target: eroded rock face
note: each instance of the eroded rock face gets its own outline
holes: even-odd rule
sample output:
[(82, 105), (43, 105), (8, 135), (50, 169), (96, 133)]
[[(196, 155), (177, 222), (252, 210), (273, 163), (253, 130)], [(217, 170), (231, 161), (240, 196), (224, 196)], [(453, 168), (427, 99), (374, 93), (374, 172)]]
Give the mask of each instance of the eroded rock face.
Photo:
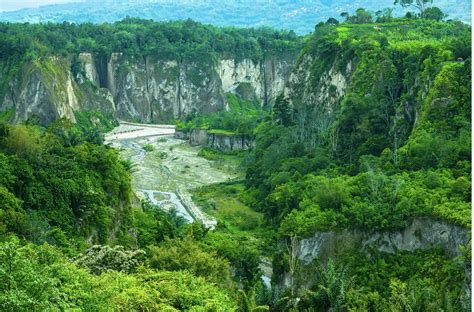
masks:
[(239, 134), (234, 135), (216, 134), (208, 134), (208, 142), (207, 146), (221, 151), (228, 152), (232, 151), (249, 150), (253, 149), (255, 146), (255, 142), (253, 137), (244, 135), (237, 135)]
[[(470, 239), (470, 229), (431, 218), (415, 218), (404, 230), (376, 232), (371, 233), (358, 230), (349, 230), (318, 232), (311, 237), (302, 239), (297, 242), (295, 253), (302, 266), (303, 277), (299, 277), (299, 287), (307, 288), (314, 282), (311, 274), (314, 270), (314, 265), (325, 264), (330, 259), (336, 259), (344, 254), (353, 250), (360, 250), (368, 252), (375, 250), (381, 252), (394, 254), (400, 251), (408, 251), (425, 250), (435, 248), (441, 248), (449, 259), (461, 256), (461, 246), (466, 246)], [(469, 262), (463, 265), (467, 282), (463, 285), (466, 295), (470, 294), (471, 268)], [(284, 288), (290, 287), (294, 280), (289, 273), (285, 272), (279, 278), (279, 287)]]
[(340, 101), (344, 96), (349, 83), (350, 77), (354, 69), (353, 68), (352, 62), (348, 62), (344, 71), (342, 71), (334, 64), (327, 70), (323, 71), (321, 75), (316, 77), (312, 74), (311, 69), (316, 59), (309, 54), (305, 54), (290, 76), (284, 91), (295, 107), (304, 103), (306, 109), (311, 109), (315, 111), (320, 115), (330, 117), (337, 108)]
[(317, 259), (324, 262), (328, 259), (334, 257), (359, 246), (363, 248), (373, 248), (381, 252), (392, 253), (399, 251), (411, 251), (435, 248), (442, 248), (449, 257), (453, 258), (461, 255), (460, 250), (460, 246), (466, 245), (469, 240), (469, 229), (441, 221), (425, 218), (416, 218), (406, 228), (400, 231), (367, 233), (360, 231), (353, 231), (345, 230), (338, 232), (334, 231), (324, 232), (318, 232), (312, 237), (300, 240), (298, 247), (298, 257), (303, 264), (308, 264)]
[(176, 138), (189, 140), (189, 144), (196, 146), (204, 146), (226, 152), (246, 150), (252, 150), (255, 146), (255, 141), (253, 137), (245, 135), (235, 134), (224, 134), (208, 132), (207, 130), (195, 128), (188, 133), (178, 131), (174, 134)]
[(47, 123), (59, 118), (67, 118), (75, 122), (74, 110), (79, 109), (79, 101), (74, 87), (75, 83), (69, 70), (68, 63), (59, 58), (53, 57), (33, 62), (22, 68), (21, 73), (11, 80), (8, 86), (8, 90), (3, 100), (1, 111), (14, 110), (14, 122), (23, 122), (34, 115), (44, 122)]
[(90, 53), (80, 53), (78, 57), (78, 59), (82, 62), (83, 66), (84, 73), (86, 78), (90, 81), (97, 85), (99, 85), (99, 78), (98, 74), (96, 70), (95, 60), (94, 56)]
[(208, 142), (208, 137), (207, 130), (201, 129), (193, 129), (189, 134), (189, 143), (194, 146), (207, 146)]
[(81, 53), (76, 57), (81, 67), (78, 73), (72, 73), (70, 61), (64, 58), (54, 57), (25, 64), (22, 73), (13, 78), (3, 99), (0, 99), (0, 110), (15, 109), (15, 121), (22, 121), (35, 114), (45, 123), (64, 116), (74, 121), (74, 111), (87, 110), (96, 110), (113, 114), (121, 120), (155, 123), (167, 121), (195, 113), (210, 113), (228, 109), (225, 93), (232, 92), (261, 101), (262, 105), (269, 103), (283, 90), (296, 56), (278, 59), (272, 58), (258, 62), (247, 60), (236, 61), (232, 59), (222, 59), (215, 62), (200, 63), (187, 61), (165, 60), (154, 57), (145, 57), (133, 58), (117, 52), (107, 56), (100, 56), (89, 53)]

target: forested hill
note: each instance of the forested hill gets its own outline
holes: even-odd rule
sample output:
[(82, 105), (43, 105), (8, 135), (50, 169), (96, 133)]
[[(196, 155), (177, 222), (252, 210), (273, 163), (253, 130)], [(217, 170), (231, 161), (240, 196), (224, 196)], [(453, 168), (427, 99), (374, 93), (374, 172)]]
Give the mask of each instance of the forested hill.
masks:
[[(317, 229), (337, 227), (358, 227), (372, 230), (404, 227), (408, 219), (414, 216), (432, 215), (465, 225), (470, 225), (469, 191), (470, 171), (470, 92), (471, 74), (470, 27), (458, 22), (450, 23), (420, 20), (412, 22), (398, 20), (377, 25), (361, 24), (320, 25), (306, 45), (287, 86), (286, 95), (278, 98), (273, 108), (274, 122), (260, 125), (255, 160), (247, 172), (247, 182), (261, 201), (257, 206), (268, 214), (269, 219), (278, 224), (294, 209), (290, 217), (307, 215), (312, 221), (291, 230), (310, 233)], [(433, 192), (430, 181), (422, 181), (423, 176), (433, 178), (440, 189), (465, 183), (466, 189), (460, 193), (446, 189), (444, 195), (430, 204), (416, 201), (418, 197), (426, 199), (440, 194)], [(324, 185), (325, 194), (311, 191), (318, 184)], [(367, 183), (376, 183), (367, 189), (361, 187)], [(415, 190), (423, 194), (410, 193)]]
[[(393, 0), (372, 1), (368, 0), (340, 0), (336, 1), (318, 0), (289, 1), (285, 0), (274, 1), (262, 0), (227, 1), (213, 0), (197, 1), (181, 0), (177, 1), (163, 0), (148, 0), (144, 1), (126, 0), (88, 0), (72, 3), (44, 6), (39, 8), (27, 9), (11, 12), (0, 13), (0, 21), (17, 22), (73, 22), (82, 23), (89, 22), (98, 23), (118, 21), (128, 16), (162, 21), (190, 19), (219, 26), (257, 27), (268, 26), (275, 28), (292, 30), (299, 34), (306, 34), (314, 30), (313, 25), (332, 17), (338, 17), (341, 12), (353, 13), (356, 8), (363, 7), (374, 12), (387, 8), (393, 7)], [(458, 1), (440, 0), (435, 4), (448, 14), (448, 18), (461, 20), (469, 23), (471, 18), (471, 1), (467, 0)], [(405, 13), (403, 9), (395, 9), (395, 15), (401, 15)]]
[[(110, 24), (106, 23), (98, 25), (90, 23), (81, 24), (65, 23), (58, 24), (54, 23), (36, 24), (0, 23), (1, 37), (0, 60), (19, 61), (54, 55), (68, 55), (86, 52), (107, 55), (114, 52), (136, 57), (155, 56), (167, 59), (202, 60), (207, 56), (241, 59), (259, 60), (266, 54), (272, 54), (298, 52), (300, 48), (299, 42), (300, 38), (292, 31), (280, 31), (269, 28), (248, 29), (207, 25), (190, 20), (170, 22), (158, 22), (137, 18), (124, 18), (123, 20)], [(209, 58), (207, 62), (213, 61)]]
[[(276, 99), (272, 117), (256, 128), (257, 143), (254, 156), (247, 170), (246, 183), (251, 205), (261, 212), (287, 242), (288, 252), (282, 251), (274, 260), (274, 272), (278, 272), (280, 285), (292, 285), (283, 296), (296, 292), (302, 296), (297, 309), (345, 310), (402, 311), (397, 298), (407, 297), (406, 306), (429, 312), (434, 302), (442, 310), (470, 310), (470, 240), (468, 230), (471, 224), (471, 28), (459, 22), (441, 22), (422, 20), (393, 20), (386, 23), (321, 23), (306, 44), (283, 94)], [(467, 271), (466, 275), (447, 271), (453, 262), (440, 263), (455, 245), (454, 254)], [(313, 277), (314, 265), (329, 260), (328, 269)], [(437, 233), (446, 234), (448, 238), (435, 250), (429, 240), (440, 242)], [(351, 20), (364, 20), (365, 12), (359, 11)], [(444, 271), (442, 282), (432, 273)], [(292, 267), (291, 256), (300, 260)], [(431, 294), (430, 300), (422, 293), (426, 291)], [(451, 303), (440, 303), (449, 296)]]

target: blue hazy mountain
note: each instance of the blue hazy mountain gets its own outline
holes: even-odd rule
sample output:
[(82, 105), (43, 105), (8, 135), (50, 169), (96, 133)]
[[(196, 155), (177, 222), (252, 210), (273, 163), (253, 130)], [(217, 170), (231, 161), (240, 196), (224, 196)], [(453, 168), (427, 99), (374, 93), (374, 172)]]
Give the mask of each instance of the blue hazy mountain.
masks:
[[(155, 0), (85, 0), (72, 3), (50, 5), (34, 8), (0, 13), (0, 21), (15, 22), (61, 22), (66, 21), (79, 23), (88, 22), (99, 23), (120, 20), (128, 16), (155, 20), (159, 21), (180, 20), (190, 18), (199, 22), (222, 26), (256, 27), (268, 26), (280, 29), (291, 29), (300, 34), (308, 33), (314, 29), (314, 25), (331, 17), (339, 18), (341, 12), (354, 12), (357, 8), (362, 7), (375, 12), (384, 8), (394, 8), (393, 0), (305, 0), (299, 1), (287, 0)], [(470, 23), (471, 15), (471, 0), (435, 0), (434, 4), (448, 14), (448, 18), (461, 20)], [(393, 14), (398, 15), (404, 14), (404, 10), (397, 7)]]

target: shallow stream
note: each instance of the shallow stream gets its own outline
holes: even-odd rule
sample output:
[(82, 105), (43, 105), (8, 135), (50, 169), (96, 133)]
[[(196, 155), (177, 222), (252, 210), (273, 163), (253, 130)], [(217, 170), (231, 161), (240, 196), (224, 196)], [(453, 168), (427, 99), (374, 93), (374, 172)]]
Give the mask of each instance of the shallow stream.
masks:
[(134, 190), (139, 197), (148, 199), (154, 204), (165, 210), (174, 209), (189, 222), (197, 218), (208, 227), (214, 227), (216, 222), (213, 218), (204, 214), (192, 201), (190, 194), (191, 189), (210, 184), (222, 182), (233, 179), (237, 175), (217, 169), (210, 160), (198, 156), (199, 147), (190, 146), (186, 141), (174, 138), (174, 129), (170, 132), (170, 126), (164, 126), (162, 130), (157, 126), (122, 124), (106, 136), (106, 143), (120, 150), (121, 155), (133, 162), (132, 185)]

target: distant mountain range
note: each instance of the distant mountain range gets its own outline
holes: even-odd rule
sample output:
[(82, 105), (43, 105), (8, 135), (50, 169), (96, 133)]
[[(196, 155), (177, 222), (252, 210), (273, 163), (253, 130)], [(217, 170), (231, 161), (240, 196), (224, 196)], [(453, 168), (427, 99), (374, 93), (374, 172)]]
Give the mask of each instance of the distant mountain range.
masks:
[[(289, 0), (139, 0), (85, 0), (72, 3), (50, 5), (34, 8), (0, 13), (0, 21), (13, 22), (61, 22), (66, 21), (79, 23), (90, 22), (96, 23), (113, 22), (129, 16), (161, 21), (191, 19), (204, 23), (222, 26), (254, 27), (267, 26), (275, 28), (293, 30), (299, 34), (309, 33), (314, 29), (314, 25), (331, 17), (339, 18), (341, 12), (352, 12), (361, 7), (371, 11), (394, 7), (393, 0), (303, 0), (299, 1)], [(434, 5), (439, 7), (448, 14), (448, 18), (461, 20), (470, 24), (471, 16), (471, 0), (435, 0)], [(400, 15), (404, 13), (403, 9), (397, 7), (394, 15)]]

